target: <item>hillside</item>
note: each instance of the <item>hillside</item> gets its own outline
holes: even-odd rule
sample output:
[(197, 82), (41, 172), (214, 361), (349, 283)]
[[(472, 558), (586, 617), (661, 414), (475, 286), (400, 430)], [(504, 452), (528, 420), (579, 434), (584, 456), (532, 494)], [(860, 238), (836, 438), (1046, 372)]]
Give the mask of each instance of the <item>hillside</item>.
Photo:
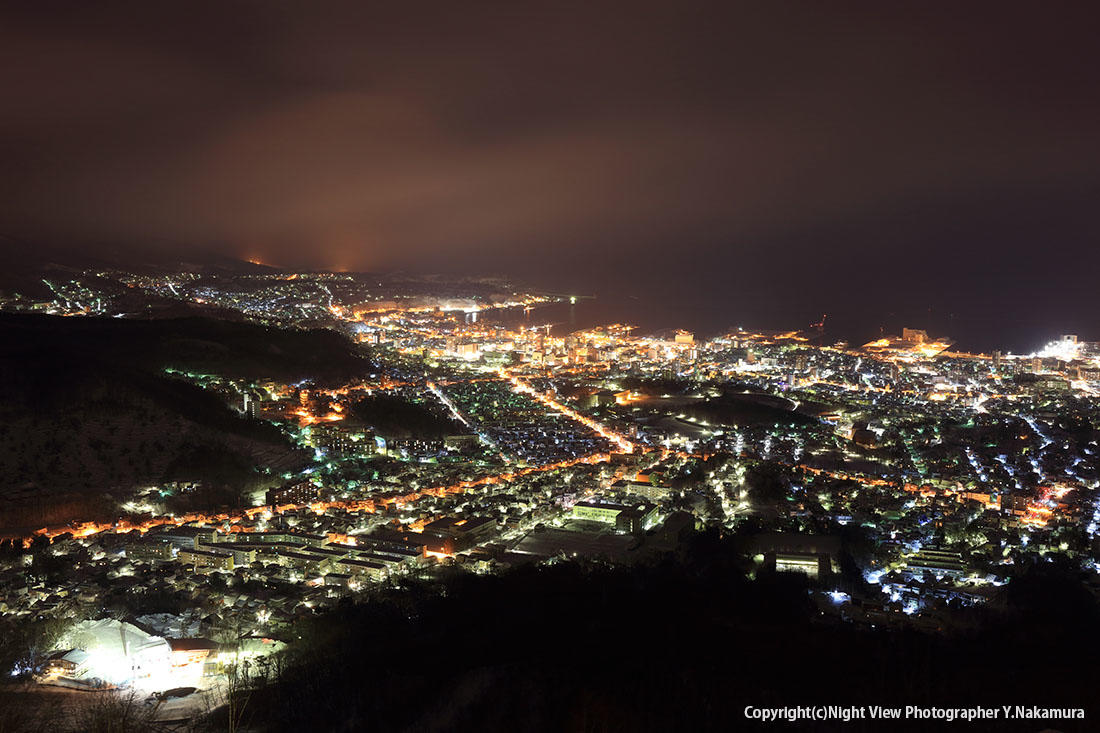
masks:
[(163, 373), (166, 367), (246, 378), (272, 377), (289, 381), (315, 376), (335, 380), (364, 372), (370, 365), (340, 335), (329, 332), (289, 332), (250, 325), (198, 319), (143, 321), (0, 315), (0, 378), (6, 389), (0, 408), (0, 527), (63, 521), (105, 510), (100, 497), (163, 481), (201, 481), (207, 486), (202, 502), (235, 504), (262, 479), (264, 468), (295, 464), (292, 447), (278, 430), (265, 423), (240, 417), (215, 396)]
[(349, 340), (330, 330), (290, 331), (244, 323), (202, 318), (143, 320), (104, 318), (62, 318), (47, 316), (0, 314), (0, 362), (18, 371), (23, 365), (36, 365), (60, 376), (97, 364), (114, 367), (127, 366), (158, 373), (169, 367), (181, 370), (255, 379), (342, 381), (369, 371), (371, 365)]
[(391, 436), (425, 438), (423, 439), (439, 438), (452, 434), (464, 432), (465, 428), (459, 423), (448, 416), (439, 414), (422, 405), (405, 400), (400, 397), (383, 394), (373, 394), (357, 402), (353, 407), (355, 415), (381, 434)]
[(219, 253), (214, 248), (186, 247), (166, 243), (150, 246), (135, 246), (114, 242), (43, 239), (28, 240), (0, 234), (0, 292), (17, 292), (33, 298), (50, 298), (53, 292), (42, 282), (43, 278), (67, 279), (93, 271), (124, 269), (130, 272), (154, 274), (184, 271), (221, 274), (274, 272), (275, 268), (249, 262)]

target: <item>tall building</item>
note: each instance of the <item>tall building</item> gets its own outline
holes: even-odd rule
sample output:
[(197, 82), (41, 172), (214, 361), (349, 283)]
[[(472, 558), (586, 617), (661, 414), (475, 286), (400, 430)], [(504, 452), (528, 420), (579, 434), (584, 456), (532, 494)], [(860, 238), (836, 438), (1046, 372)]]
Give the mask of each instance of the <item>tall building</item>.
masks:
[(903, 328), (902, 337), (903, 340), (916, 343), (924, 343), (929, 339), (926, 331), (922, 329), (917, 329)]
[(320, 495), (320, 489), (307, 480), (302, 480), (287, 484), (281, 487), (269, 489), (266, 494), (266, 501), (268, 505), (291, 504), (302, 504), (316, 501)]

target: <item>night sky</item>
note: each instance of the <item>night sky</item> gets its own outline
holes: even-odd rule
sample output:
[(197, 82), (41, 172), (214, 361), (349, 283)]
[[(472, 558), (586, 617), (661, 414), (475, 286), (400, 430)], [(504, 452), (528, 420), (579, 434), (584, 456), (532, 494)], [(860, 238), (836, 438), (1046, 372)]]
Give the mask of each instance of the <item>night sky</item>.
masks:
[(1070, 330), (1100, 340), (1096, 287), (1100, 258), (1096, 205), (1100, 179), (1100, 58), (1089, 4), (826, 2), (786, 3), (292, 3), (223, 1), (215, 3), (29, 3), (0, 11), (0, 165), (0, 234), (94, 249), (118, 244), (191, 253), (210, 249), (292, 267), (505, 273), (563, 289), (655, 297), (689, 321), (800, 326), (824, 312), (859, 336), (880, 326), (920, 325), (947, 331), (972, 348), (1017, 345)]

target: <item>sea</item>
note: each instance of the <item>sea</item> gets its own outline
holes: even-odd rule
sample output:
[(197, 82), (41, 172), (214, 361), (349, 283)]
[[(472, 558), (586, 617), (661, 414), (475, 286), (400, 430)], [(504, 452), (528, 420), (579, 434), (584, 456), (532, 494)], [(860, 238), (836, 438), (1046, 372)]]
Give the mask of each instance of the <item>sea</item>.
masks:
[(955, 342), (952, 350), (979, 353), (1002, 352), (1028, 355), (1070, 332), (1085, 340), (1100, 340), (1100, 334), (1089, 333), (1079, 319), (1039, 314), (993, 313), (978, 307), (962, 312), (932, 307), (918, 307), (877, 310), (870, 304), (829, 303), (820, 313), (796, 304), (732, 303), (722, 297), (669, 297), (650, 292), (633, 293), (580, 293), (574, 302), (567, 299), (531, 309), (527, 314), (518, 309), (502, 312), (482, 312), (481, 319), (508, 325), (550, 326), (552, 334), (559, 336), (600, 325), (617, 323), (633, 325), (642, 336), (680, 328), (694, 333), (697, 339), (711, 338), (737, 329), (785, 331), (807, 329), (824, 318), (824, 344), (843, 340), (855, 345), (889, 335), (900, 335), (903, 327), (924, 329), (933, 337), (948, 337)]

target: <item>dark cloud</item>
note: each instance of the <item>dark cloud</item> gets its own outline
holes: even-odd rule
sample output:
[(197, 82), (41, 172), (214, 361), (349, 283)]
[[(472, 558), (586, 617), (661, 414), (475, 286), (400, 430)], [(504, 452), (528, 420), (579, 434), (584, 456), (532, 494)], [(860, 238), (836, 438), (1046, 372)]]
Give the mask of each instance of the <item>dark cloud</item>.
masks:
[[(1053, 256), (1100, 264), (1079, 242), (1082, 229), (1061, 232), (1059, 241), (1020, 241), (1018, 226), (1004, 232), (989, 202), (1012, 202), (1013, 215), (1056, 192), (1063, 202), (1060, 222), (1080, 220), (1097, 180), (1100, 69), (1085, 8), (983, 4), (910, 6), (897, 3), (417, 3), (413, 4), (224, 2), (209, 4), (29, 4), (0, 17), (0, 87), (6, 100), (0, 123), (5, 185), (0, 189), (0, 228), (14, 236), (97, 240), (201, 242), (287, 264), (355, 268), (488, 269), (590, 282), (648, 277), (654, 263), (674, 255), (682, 271), (699, 275), (751, 266), (754, 277), (831, 252), (854, 283), (890, 270), (883, 262), (928, 248), (1022, 257), (1035, 246)], [(955, 240), (915, 243), (899, 226)], [(916, 214), (894, 215), (934, 201)]]

